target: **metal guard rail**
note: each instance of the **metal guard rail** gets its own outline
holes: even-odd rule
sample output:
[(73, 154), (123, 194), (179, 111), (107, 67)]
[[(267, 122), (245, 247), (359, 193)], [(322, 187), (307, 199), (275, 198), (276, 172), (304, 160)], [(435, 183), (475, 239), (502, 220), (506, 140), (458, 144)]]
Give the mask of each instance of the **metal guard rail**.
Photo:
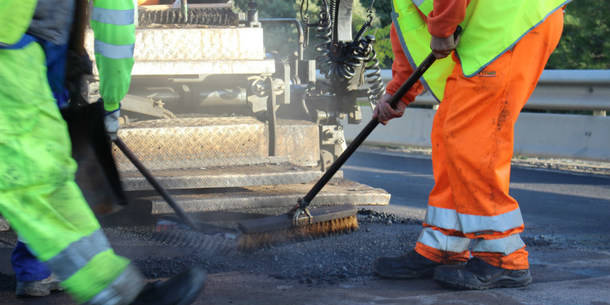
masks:
[[(524, 109), (540, 110), (563, 111), (606, 111), (610, 110), (610, 70), (545, 70), (540, 79), (537, 87)], [(414, 105), (423, 105), (430, 106), (438, 104), (428, 92), (416, 98)], [(391, 78), (391, 70), (387, 69), (380, 74), (386, 84)]]

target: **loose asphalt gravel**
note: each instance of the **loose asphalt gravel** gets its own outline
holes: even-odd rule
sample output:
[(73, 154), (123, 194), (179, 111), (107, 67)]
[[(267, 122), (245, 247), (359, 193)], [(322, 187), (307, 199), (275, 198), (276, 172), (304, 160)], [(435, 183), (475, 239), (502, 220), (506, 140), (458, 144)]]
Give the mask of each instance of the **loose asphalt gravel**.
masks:
[[(132, 251), (130, 256), (137, 252), (134, 262), (148, 278), (162, 278), (169, 277), (191, 266), (201, 266), (211, 273), (237, 272), (264, 275), (277, 279), (293, 280), (312, 286), (342, 283), (352, 280), (359, 281), (373, 275), (372, 266), (375, 259), (381, 256), (395, 256), (403, 254), (412, 249), (421, 229), (421, 219), (400, 216), (402, 212), (389, 207), (380, 207), (371, 209), (361, 209), (358, 214), (359, 230), (346, 234), (336, 234), (321, 238), (280, 244), (248, 252), (237, 251), (235, 236), (232, 231), (204, 234), (183, 229), (170, 227), (161, 232), (152, 231), (149, 227), (119, 227), (106, 229), (106, 233), (120, 253), (122, 248), (127, 247)], [(551, 234), (541, 234), (535, 229), (523, 234), (523, 238), (530, 250), (556, 249), (569, 248), (574, 249), (580, 247), (575, 241)], [(594, 236), (585, 243), (580, 237), (581, 249), (610, 249), (605, 237), (599, 236), (598, 243)]]
[(110, 228), (106, 229), (107, 236), (120, 251), (122, 245), (154, 249), (163, 248), (163, 254), (139, 255), (134, 261), (147, 277), (152, 278), (168, 277), (190, 266), (198, 265), (203, 267), (210, 273), (229, 272), (233, 271), (267, 275), (277, 279), (289, 279), (308, 284), (320, 284), (337, 283), (344, 280), (372, 274), (372, 263), (378, 256), (399, 255), (413, 247), (421, 228), (421, 221), (389, 213), (364, 209), (359, 212), (358, 218), (360, 227), (357, 231), (346, 234), (335, 234), (325, 237), (296, 242), (288, 242), (247, 252), (237, 250), (235, 236), (230, 230), (225, 233), (204, 234), (182, 229), (167, 229), (161, 232), (155, 232), (146, 227)]

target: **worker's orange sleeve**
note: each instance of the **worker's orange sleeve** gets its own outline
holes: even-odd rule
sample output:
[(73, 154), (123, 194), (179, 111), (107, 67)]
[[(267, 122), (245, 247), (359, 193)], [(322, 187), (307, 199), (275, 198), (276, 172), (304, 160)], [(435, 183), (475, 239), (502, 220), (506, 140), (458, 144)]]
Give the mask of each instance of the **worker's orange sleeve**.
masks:
[[(394, 58), (392, 66), (392, 78), (388, 83), (386, 87), (386, 93), (390, 94), (394, 94), (413, 72), (414, 70), (404, 53), (396, 30), (393, 23), (391, 26), (390, 36)], [(419, 95), (423, 90), (423, 86), (419, 80), (405, 95), (401, 100), (407, 105), (413, 101), (417, 95)]]
[(444, 38), (448, 37), (454, 33), (457, 27), (464, 19), (467, 7), (471, 0), (434, 0), (434, 7), (432, 12), (426, 18), (430, 34), (436, 37)]

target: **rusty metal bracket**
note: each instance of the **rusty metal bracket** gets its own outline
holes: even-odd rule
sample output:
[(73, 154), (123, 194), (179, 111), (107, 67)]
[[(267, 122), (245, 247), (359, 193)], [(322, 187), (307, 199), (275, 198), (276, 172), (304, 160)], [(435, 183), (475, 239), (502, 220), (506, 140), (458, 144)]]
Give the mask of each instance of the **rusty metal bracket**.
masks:
[(292, 212), (292, 222), (294, 226), (301, 226), (311, 224), (313, 224), (313, 217), (311, 213), (308, 208), (307, 209), (308, 204), (304, 202), (303, 198), (299, 198), (297, 206), (295, 206), (291, 212)]
[(274, 89), (274, 82), (272, 77), (268, 77), (266, 80), (269, 91), (268, 90), (269, 95), (267, 105), (267, 110), (268, 114), (267, 118), (269, 129), (269, 156), (275, 156), (277, 151), (277, 124), (276, 107), (277, 103), (276, 98), (276, 93)]

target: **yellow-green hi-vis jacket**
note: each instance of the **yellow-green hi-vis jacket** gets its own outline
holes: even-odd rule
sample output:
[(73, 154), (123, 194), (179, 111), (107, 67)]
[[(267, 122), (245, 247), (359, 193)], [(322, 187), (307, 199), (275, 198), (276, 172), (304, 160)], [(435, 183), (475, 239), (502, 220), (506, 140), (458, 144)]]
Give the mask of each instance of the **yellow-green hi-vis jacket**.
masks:
[[(467, 77), (474, 76), (502, 54), (513, 47), (520, 39), (554, 12), (572, 0), (512, 0), (508, 1), (494, 0), (470, 0), (464, 19), (460, 24), (463, 30), (456, 52), (461, 64), (463, 74)], [(427, 16), (433, 9), (433, 0), (392, 0), (393, 8), (392, 18), (400, 39), (403, 50), (412, 66), (418, 66), (431, 52), (430, 46), (431, 36), (423, 19), (420, 12)], [(427, 89), (431, 91), (436, 100), (441, 101), (443, 97), (446, 80), (454, 68), (455, 63), (449, 56), (435, 62), (423, 76), (422, 82)]]
[[(104, 100), (104, 106), (107, 111), (116, 110), (129, 89), (133, 64), (133, 54), (135, 39), (134, 12), (135, 8), (133, 0), (94, 0), (91, 15), (91, 26), (94, 32), (95, 40), (94, 45), (96, 62), (100, 76), (100, 93)], [(69, 36), (69, 27), (65, 27), (66, 20), (70, 21), (73, 14), (69, 11), (73, 5), (66, 5), (68, 0), (0, 0), (0, 47), (8, 47), (19, 43), (26, 33), (58, 44), (68, 43), (65, 38)], [(58, 12), (67, 16), (57, 16)], [(35, 13), (39, 16), (33, 20)], [(52, 40), (57, 37), (57, 41)]]

